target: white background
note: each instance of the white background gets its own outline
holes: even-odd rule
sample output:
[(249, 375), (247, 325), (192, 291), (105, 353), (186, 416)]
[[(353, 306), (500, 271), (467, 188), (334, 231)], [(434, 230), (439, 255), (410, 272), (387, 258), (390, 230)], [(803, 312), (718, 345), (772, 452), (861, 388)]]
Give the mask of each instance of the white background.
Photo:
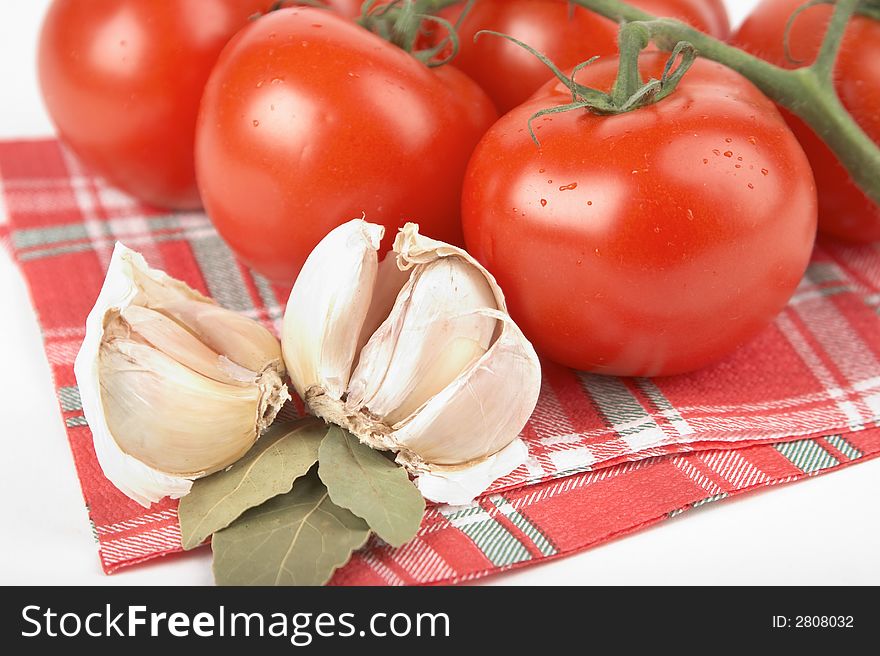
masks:
[[(880, 462), (876, 460), (826, 476), (694, 510), (635, 535), (574, 556), (485, 580), (494, 584), (880, 584), (880, 535), (877, 504), (880, 499)], [(0, 249), (0, 408), (2, 444), (0, 563), (0, 584), (211, 584), (210, 553), (207, 549), (130, 568), (109, 577), (102, 574), (54, 392), (35, 317), (23, 281), (5, 249)], [(34, 68), (37, 33), (49, 0), (2, 1), (0, 7), (0, 138), (52, 136), (53, 129), (41, 105)], [(727, 0), (735, 24), (751, 9), (755, 0)]]

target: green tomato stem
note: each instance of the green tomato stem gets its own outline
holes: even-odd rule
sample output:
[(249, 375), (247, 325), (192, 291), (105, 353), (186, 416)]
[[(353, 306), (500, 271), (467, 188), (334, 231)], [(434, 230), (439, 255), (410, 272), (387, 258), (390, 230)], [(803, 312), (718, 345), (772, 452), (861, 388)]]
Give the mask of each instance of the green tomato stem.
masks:
[(876, 203), (880, 205), (880, 149), (856, 122), (842, 104), (831, 82), (835, 62), (847, 23), (855, 11), (873, 7), (873, 3), (862, 0), (839, 0), (818, 58), (812, 66), (791, 70), (781, 68), (724, 43), (676, 20), (665, 18), (660, 19), (619, 0), (570, 0), (576, 4), (617, 22), (639, 21), (647, 26), (655, 43), (663, 49), (671, 50), (681, 41), (690, 42), (702, 57), (718, 62), (738, 72), (755, 84), (765, 95), (803, 119), (831, 149), (863, 192)]
[(639, 53), (649, 45), (651, 34), (647, 28), (638, 23), (627, 23), (621, 26), (618, 37), (620, 56), (620, 61), (616, 80), (611, 92), (613, 104), (620, 107), (644, 85), (639, 68)]
[(849, 22), (859, 6), (860, 0), (839, 0), (836, 5), (819, 53), (812, 67), (819, 78), (833, 90), (833, 73), (840, 49), (842, 45), (844, 33)]

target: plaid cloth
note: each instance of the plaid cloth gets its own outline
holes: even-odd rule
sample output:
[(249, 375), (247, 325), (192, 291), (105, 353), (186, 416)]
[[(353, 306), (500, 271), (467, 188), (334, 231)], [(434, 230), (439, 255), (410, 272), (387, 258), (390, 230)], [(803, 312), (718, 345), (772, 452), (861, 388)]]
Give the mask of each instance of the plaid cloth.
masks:
[[(610, 378), (576, 372), (545, 362), (542, 394), (537, 410), (523, 432), (531, 458), (469, 507), (431, 506), (417, 538), (395, 550), (374, 539), (333, 577), (340, 584), (458, 582), (577, 551), (638, 529), (696, 506), (752, 490), (830, 471), (880, 454), (880, 245), (856, 248), (821, 242), (796, 296), (772, 326), (718, 365), (690, 375), (658, 380)], [(141, 205), (86, 173), (56, 141), (0, 142), (0, 231), (25, 275), (42, 328), (74, 459), (99, 545), (101, 563), (107, 572), (181, 549), (175, 502), (166, 500), (145, 511), (106, 482), (96, 461), (71, 366), (84, 334), (84, 322), (100, 287), (116, 239), (143, 253), (149, 263), (233, 308), (277, 330), (286, 294), (236, 261), (202, 213), (168, 213)]]

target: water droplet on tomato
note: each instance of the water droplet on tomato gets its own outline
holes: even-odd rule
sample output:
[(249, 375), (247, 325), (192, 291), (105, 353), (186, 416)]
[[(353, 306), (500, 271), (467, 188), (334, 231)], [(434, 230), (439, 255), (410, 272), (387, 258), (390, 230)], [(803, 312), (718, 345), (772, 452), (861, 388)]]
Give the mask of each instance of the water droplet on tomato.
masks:
[(708, 164), (709, 162), (709, 160), (705, 158), (704, 157), (703, 162), (704, 164)]
[(733, 152), (731, 151), (725, 151), (724, 154), (724, 156), (728, 158), (732, 158), (733, 156)]
[(754, 185), (752, 183), (748, 183), (748, 188), (750, 189), (754, 189)]
[(263, 85), (263, 81), (258, 81), (256, 84), (256, 88), (261, 88)]
[(589, 200), (591, 201), (587, 201), (587, 205), (590, 206), (594, 205), (593, 204), (593, 201)]
[(713, 149), (713, 151), (712, 151), (716, 156), (720, 156), (721, 155), (721, 151), (717, 149)]
[(552, 184), (553, 182), (553, 180), (552, 179), (548, 179), (548, 184)]
[(743, 165), (737, 164), (735, 166), (736, 169), (741, 169)]
[(539, 171), (539, 173), (544, 173), (545, 171), (545, 169), (544, 168), (540, 168)]
[(757, 145), (757, 141), (756, 137), (752, 136), (751, 135), (748, 139), (748, 142), (753, 145)]
[(567, 185), (561, 186), (559, 187), (559, 191), (562, 191), (573, 190), (577, 188), (578, 184), (577, 182), (574, 182)]
[(271, 84), (283, 84), (284, 82), (284, 78), (276, 77), (271, 80)]
[(255, 118), (252, 122), (252, 123), (254, 127), (258, 127), (260, 125), (260, 121), (256, 119)]
[(547, 200), (542, 198), (540, 201), (540, 203), (542, 207), (546, 207), (547, 203)]
[(270, 104), (270, 111), (274, 111), (275, 109), (275, 108), (274, 104)]
[(761, 168), (761, 173), (765, 176), (769, 175), (769, 170), (765, 168)]
[(727, 143), (732, 143), (732, 138), (726, 138), (725, 141)]

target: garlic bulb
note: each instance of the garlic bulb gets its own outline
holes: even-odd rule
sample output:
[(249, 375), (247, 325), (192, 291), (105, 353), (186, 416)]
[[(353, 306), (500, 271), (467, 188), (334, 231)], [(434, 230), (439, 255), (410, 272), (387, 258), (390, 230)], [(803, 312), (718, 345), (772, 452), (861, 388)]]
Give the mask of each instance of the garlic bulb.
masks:
[(193, 480), (228, 466), (245, 454), (289, 397), (281, 376), (285, 374), (279, 341), (258, 323), (221, 307), (183, 283), (158, 270), (150, 269), (141, 255), (117, 242), (101, 293), (86, 322), (86, 336), (74, 366), (86, 419), (90, 427), (98, 460), (107, 478), (125, 494), (145, 507), (167, 495), (177, 498), (189, 492)]
[(507, 313), (503, 294), (492, 276), (464, 250), (419, 235), (417, 224), (407, 224), (396, 237), (393, 252), (380, 265), (377, 255), (384, 228), (355, 219), (333, 230), (311, 253), (293, 287), (285, 313), (282, 339), (283, 353), (293, 385), (313, 413), (347, 429), (373, 448), (397, 452), (397, 461), (416, 474), (422, 494), (435, 501), (464, 504), (525, 461), (527, 450), (517, 437), (535, 407), (540, 387), (540, 366), (533, 348)]

